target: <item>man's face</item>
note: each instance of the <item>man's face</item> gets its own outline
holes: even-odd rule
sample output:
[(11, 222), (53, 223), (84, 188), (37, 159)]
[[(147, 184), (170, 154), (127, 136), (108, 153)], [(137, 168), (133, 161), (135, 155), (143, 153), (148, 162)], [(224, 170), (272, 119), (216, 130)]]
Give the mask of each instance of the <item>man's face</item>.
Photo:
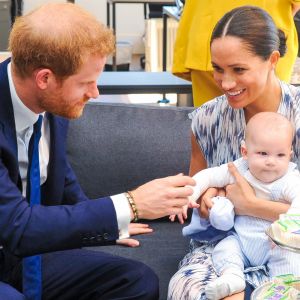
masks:
[(96, 98), (100, 95), (97, 86), (97, 80), (104, 67), (107, 58), (96, 55), (87, 58), (78, 72), (61, 82), (55, 79), (53, 81), (45, 91), (40, 94), (40, 100), (39, 104), (42, 111), (46, 111), (57, 115), (71, 119), (77, 118), (81, 116), (84, 106), (90, 98)]

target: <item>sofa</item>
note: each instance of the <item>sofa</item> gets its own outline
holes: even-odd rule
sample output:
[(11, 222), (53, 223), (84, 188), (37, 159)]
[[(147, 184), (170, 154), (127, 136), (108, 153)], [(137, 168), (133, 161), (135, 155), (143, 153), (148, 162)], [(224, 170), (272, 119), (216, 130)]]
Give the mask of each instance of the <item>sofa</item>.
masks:
[[(136, 105), (130, 104), (89, 102), (86, 106), (82, 118), (70, 121), (67, 146), (68, 157), (71, 164), (85, 193), (91, 198), (117, 194), (134, 188), (150, 180), (180, 173), (188, 174), (190, 153), (190, 121), (188, 114), (194, 109), (190, 107), (180, 107), (149, 105)], [(178, 268), (178, 263), (187, 252), (189, 247), (189, 240), (182, 236), (182, 225), (177, 222), (173, 223), (166, 218), (150, 221), (140, 220), (144, 222), (150, 224), (154, 231), (153, 233), (136, 237), (140, 242), (140, 246), (136, 248), (130, 248), (116, 245), (89, 248), (95, 251), (104, 251), (141, 261), (151, 267), (159, 277), (160, 285), (160, 300), (166, 300), (169, 280)]]

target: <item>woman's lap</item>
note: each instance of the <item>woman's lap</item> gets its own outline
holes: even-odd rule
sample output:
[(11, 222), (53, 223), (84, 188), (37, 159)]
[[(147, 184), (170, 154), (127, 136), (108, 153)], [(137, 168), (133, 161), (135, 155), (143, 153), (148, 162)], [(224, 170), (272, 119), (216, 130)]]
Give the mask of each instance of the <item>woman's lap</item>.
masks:
[(183, 259), (180, 263), (179, 270), (175, 273), (171, 279), (169, 286), (168, 297), (169, 300), (182, 299), (196, 300), (201, 299), (205, 299), (204, 291), (206, 284), (217, 277), (213, 267), (211, 257), (211, 253), (207, 253), (203, 248), (196, 248), (191, 250)]
[[(182, 260), (179, 265), (179, 269), (170, 280), (168, 294), (168, 300), (186, 299), (187, 300), (202, 300), (206, 299), (204, 291), (205, 291), (205, 286), (211, 281), (216, 279), (217, 275), (212, 264), (211, 255), (214, 245), (202, 245), (195, 241), (191, 241), (191, 250)], [(267, 280), (267, 276), (265, 275), (265, 271), (258, 268), (252, 268), (245, 272), (246, 278), (249, 278), (245, 294), (245, 299), (250, 299), (251, 293), (255, 287), (260, 285), (263, 282)]]

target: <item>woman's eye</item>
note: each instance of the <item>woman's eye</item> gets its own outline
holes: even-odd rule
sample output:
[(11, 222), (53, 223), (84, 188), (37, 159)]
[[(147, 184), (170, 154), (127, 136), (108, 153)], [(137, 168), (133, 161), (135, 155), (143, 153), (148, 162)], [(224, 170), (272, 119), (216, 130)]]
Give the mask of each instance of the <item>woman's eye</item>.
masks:
[(221, 68), (215, 65), (213, 65), (213, 68), (215, 72), (222, 73), (223, 71)]
[(234, 71), (237, 73), (242, 73), (246, 70), (243, 68), (237, 67), (233, 69), (235, 70)]

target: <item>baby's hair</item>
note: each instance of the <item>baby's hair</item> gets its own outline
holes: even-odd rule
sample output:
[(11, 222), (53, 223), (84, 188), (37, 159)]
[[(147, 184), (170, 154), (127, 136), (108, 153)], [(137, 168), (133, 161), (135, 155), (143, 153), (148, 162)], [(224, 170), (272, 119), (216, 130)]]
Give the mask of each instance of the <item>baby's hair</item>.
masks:
[(261, 112), (256, 114), (248, 121), (245, 132), (245, 141), (246, 141), (256, 134), (258, 130), (270, 133), (273, 132), (278, 132), (282, 131), (286, 133), (291, 135), (291, 142), (293, 139), (295, 131), (294, 127), (290, 121), (286, 117), (279, 113), (271, 112)]

